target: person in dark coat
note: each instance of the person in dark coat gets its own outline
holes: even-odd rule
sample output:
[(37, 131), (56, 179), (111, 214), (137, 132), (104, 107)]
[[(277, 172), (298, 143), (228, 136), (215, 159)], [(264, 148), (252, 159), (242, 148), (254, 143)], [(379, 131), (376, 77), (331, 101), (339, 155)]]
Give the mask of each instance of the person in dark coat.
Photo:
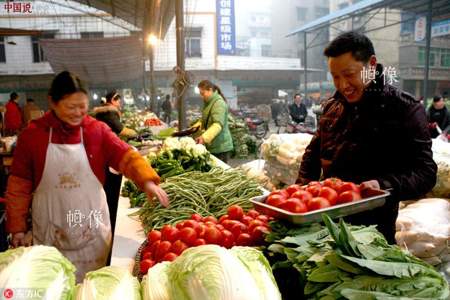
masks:
[[(106, 104), (102, 106), (94, 108), (94, 115), (96, 119), (107, 124), (116, 135), (127, 138), (132, 137), (137, 135), (134, 130), (126, 128), (122, 123), (120, 118), (121, 98), (119, 94), (114, 90), (106, 95)], [(120, 195), (120, 190), (122, 179), (122, 174), (120, 174), (111, 168), (106, 171), (106, 177), (104, 185), (104, 189), (106, 194), (108, 207), (109, 209), (112, 233), (114, 234), (119, 197)]]
[[(336, 89), (334, 94), (325, 105), (318, 129), (306, 150), (300, 168), (298, 182), (304, 184), (314, 180), (324, 178), (335, 177), (361, 184), (360, 189), (374, 188), (389, 189), (391, 193), (384, 206), (347, 217), (345, 220), (355, 225), (376, 225), (390, 243), (395, 243), (395, 223), (398, 213), (398, 201), (408, 199), (417, 199), (431, 190), (436, 182), (437, 167), (433, 159), (425, 109), (413, 96), (385, 82), (382, 74), (384, 69), (377, 61), (372, 43), (366, 36), (355, 32), (349, 32), (341, 35), (331, 42), (324, 52)], [(363, 71), (370, 68), (378, 74), (372, 81), (364, 82)]]
[(304, 103), (302, 103), (301, 95), (299, 94), (295, 94), (294, 99), (294, 103), (290, 104), (288, 110), (289, 108), (289, 113), (293, 121), (297, 123), (304, 123), (307, 115), (307, 109)]
[(429, 123), (430, 133), (432, 138), (436, 138), (440, 134), (437, 128), (438, 125), (443, 134), (448, 134), (450, 130), (450, 113), (445, 105), (444, 97), (440, 96), (434, 96), (432, 104), (428, 110), (427, 114), (427, 118)]
[(161, 106), (161, 108), (164, 114), (163, 121), (168, 124), (170, 123), (171, 119), (172, 108), (172, 104), (170, 100), (170, 95), (166, 95), (166, 97), (164, 101)]

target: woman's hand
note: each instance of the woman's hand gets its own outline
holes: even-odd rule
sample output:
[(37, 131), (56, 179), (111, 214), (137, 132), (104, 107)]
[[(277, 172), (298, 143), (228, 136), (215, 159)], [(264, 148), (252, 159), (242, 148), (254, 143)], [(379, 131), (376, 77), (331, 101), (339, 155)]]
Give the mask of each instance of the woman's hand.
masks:
[(31, 231), (26, 232), (28, 233), (20, 232), (12, 234), (12, 238), (11, 243), (14, 248), (16, 248), (22, 246), (29, 247), (27, 246), (32, 246), (32, 235)]
[(150, 200), (155, 196), (157, 197), (159, 201), (162, 206), (167, 207), (169, 206), (169, 200), (168, 196), (164, 190), (153, 182), (154, 181), (149, 181), (145, 184), (144, 191), (147, 195), (148, 199), (150, 199)]
[(195, 139), (195, 140), (197, 144), (205, 144), (205, 142), (202, 136), (199, 137)]

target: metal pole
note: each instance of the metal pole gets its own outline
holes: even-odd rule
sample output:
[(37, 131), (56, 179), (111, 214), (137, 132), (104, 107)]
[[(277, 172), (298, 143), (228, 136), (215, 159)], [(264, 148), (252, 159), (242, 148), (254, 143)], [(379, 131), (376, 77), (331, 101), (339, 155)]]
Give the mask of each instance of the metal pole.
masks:
[(157, 104), (155, 83), (154, 72), (154, 46), (150, 44), (149, 49), (150, 71), (150, 102), (150, 108), (152, 112), (156, 114), (157, 112)]
[[(182, 73), (185, 69), (185, 52), (184, 37), (184, 23), (183, 4), (183, 0), (176, 0), (175, 6), (176, 22), (176, 35), (177, 57), (177, 66)], [(179, 84), (177, 93), (178, 117), (179, 124), (178, 126), (180, 131), (186, 128), (186, 124), (185, 107), (183, 99), (185, 90), (186, 89), (183, 85)]]
[(431, 39), (432, 7), (432, 0), (429, 0), (428, 5), (428, 9), (426, 19), (426, 42), (425, 63), (425, 74), (424, 85), (423, 90), (424, 104), (425, 105), (427, 101), (428, 89), (429, 73), (430, 53)]
[(305, 30), (304, 35), (304, 71), (304, 76), (305, 86), (304, 84), (305, 96), (304, 94), (305, 99), (306, 99), (308, 91), (307, 88), (307, 33)]

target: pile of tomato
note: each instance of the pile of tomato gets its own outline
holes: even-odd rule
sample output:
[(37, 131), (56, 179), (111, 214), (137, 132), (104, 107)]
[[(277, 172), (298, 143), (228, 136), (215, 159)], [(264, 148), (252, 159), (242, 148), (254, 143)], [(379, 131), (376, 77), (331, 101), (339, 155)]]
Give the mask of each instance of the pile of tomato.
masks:
[(147, 245), (142, 251), (141, 255), (140, 270), (142, 274), (146, 274), (148, 270), (155, 264), (162, 261), (172, 261), (188, 248), (208, 244), (214, 244), (229, 248), (236, 246), (247, 246), (260, 245), (264, 239), (264, 235), (270, 232), (269, 223), (269, 217), (261, 214), (255, 210), (250, 210), (245, 214), (242, 208), (237, 205), (232, 205), (227, 210), (227, 214), (219, 218), (219, 220), (212, 216), (203, 217), (198, 214), (192, 214), (191, 219), (178, 222), (176, 226), (164, 225), (160, 230), (153, 230), (148, 233), (147, 238)]
[(356, 201), (361, 200), (360, 188), (357, 184), (350, 182), (345, 182), (337, 178), (329, 178), (322, 182), (314, 181), (305, 186), (301, 186), (296, 184), (290, 186), (285, 189), (272, 192), (266, 199), (266, 204), (295, 213), (303, 213), (326, 208), (336, 205)]
[(147, 126), (161, 126), (162, 124), (162, 122), (157, 118), (149, 118), (151, 119), (147, 119), (144, 121), (144, 125)]

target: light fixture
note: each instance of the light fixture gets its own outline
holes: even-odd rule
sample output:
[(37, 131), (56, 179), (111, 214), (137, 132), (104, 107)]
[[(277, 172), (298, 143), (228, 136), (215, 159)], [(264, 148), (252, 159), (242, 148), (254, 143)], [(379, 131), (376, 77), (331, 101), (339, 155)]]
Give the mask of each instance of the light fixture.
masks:
[(157, 45), (158, 41), (159, 41), (157, 37), (153, 34), (149, 34), (148, 39), (147, 37), (147, 42), (150, 46), (154, 46)]
[(146, 102), (147, 101), (151, 100), (150, 99), (150, 98), (147, 94), (145, 97)]
[(159, 96), (157, 96), (157, 100), (160, 100), (162, 98)]
[(95, 92), (93, 95), (93, 99), (96, 100), (98, 99), (98, 96)]
[(194, 90), (195, 94), (200, 94), (200, 91), (198, 87), (196, 86), (195, 85)]

